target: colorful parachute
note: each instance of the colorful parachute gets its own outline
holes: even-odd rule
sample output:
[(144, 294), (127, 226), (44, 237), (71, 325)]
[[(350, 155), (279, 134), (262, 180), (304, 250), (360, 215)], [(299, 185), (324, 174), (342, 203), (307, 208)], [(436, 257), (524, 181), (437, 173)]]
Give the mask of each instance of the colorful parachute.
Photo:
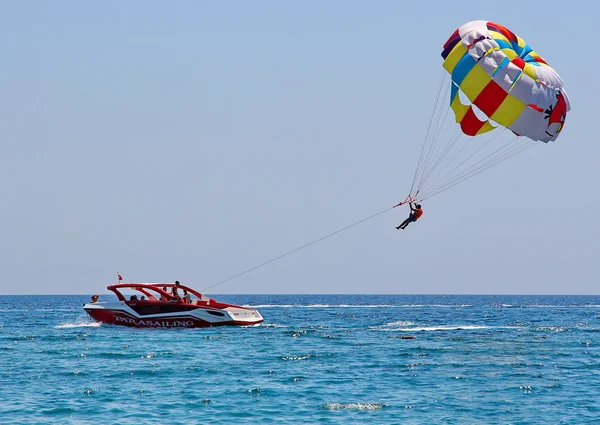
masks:
[[(420, 201), (429, 198), (542, 142), (555, 141), (563, 128), (570, 104), (561, 79), (557, 72), (518, 36), (504, 26), (488, 21), (472, 21), (457, 29), (443, 46), (443, 72), (431, 118), (411, 188), (407, 200)], [(450, 107), (447, 102), (449, 95)]]
[(470, 135), (482, 134), (494, 128), (488, 120), (481, 120), (474, 113), (471, 106), (462, 104), (457, 94), (459, 89), (491, 120), (531, 139), (547, 142), (555, 140), (564, 126), (566, 115), (570, 108), (568, 97), (563, 87), (563, 82), (557, 72), (552, 68), (528, 45), (518, 36), (502, 25), (485, 21), (472, 21), (457, 29), (444, 46), (442, 56), (444, 60), (443, 66), (451, 76), (452, 81), (451, 94), (451, 106), (464, 133)]

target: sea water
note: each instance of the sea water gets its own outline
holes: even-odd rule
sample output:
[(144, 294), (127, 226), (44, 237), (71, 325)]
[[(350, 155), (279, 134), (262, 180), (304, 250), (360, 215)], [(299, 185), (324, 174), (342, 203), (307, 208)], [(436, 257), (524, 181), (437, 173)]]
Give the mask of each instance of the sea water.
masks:
[(587, 296), (309, 295), (220, 295), (217, 300), (258, 308), (266, 320), (260, 326), (195, 329), (140, 329), (96, 324), (81, 309), (90, 296), (0, 296), (0, 423), (5, 424), (379, 424), (600, 424), (600, 297)]

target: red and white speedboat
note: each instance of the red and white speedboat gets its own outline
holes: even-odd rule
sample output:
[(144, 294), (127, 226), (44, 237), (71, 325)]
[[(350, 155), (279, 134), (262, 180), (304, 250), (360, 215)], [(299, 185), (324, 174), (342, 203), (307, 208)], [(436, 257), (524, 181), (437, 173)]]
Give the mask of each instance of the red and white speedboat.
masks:
[[(265, 320), (257, 310), (249, 308), (218, 302), (184, 285), (169, 283), (121, 283), (108, 286), (107, 289), (117, 294), (118, 301), (100, 302), (97, 296), (92, 297), (92, 302), (84, 305), (84, 310), (94, 319), (102, 323), (135, 327), (166, 328), (183, 328), (206, 327), (229, 325), (257, 325)], [(124, 289), (135, 291), (135, 295), (131, 295), (128, 299), (120, 292)]]

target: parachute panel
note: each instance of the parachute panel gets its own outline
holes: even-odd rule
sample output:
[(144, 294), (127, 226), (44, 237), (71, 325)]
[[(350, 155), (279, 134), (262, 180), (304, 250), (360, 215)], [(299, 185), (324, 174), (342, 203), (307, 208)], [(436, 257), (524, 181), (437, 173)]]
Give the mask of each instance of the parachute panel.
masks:
[(451, 51), (445, 58), (443, 65), (447, 72), (451, 74), (453, 70), (464, 56), (468, 54), (466, 47), (461, 43), (455, 45), (455, 46)]
[(463, 104), (457, 92), (454, 95), (451, 107), (455, 114), (456, 122), (460, 124), (463, 133), (470, 136), (474, 136), (486, 133), (495, 129), (495, 127), (487, 120), (481, 120), (476, 114), (472, 106)]
[(484, 90), (489, 84), (492, 81), (483, 68), (477, 63), (467, 74), (459, 85), (460, 89), (464, 92), (473, 103), (476, 99)]
[(525, 104), (518, 99), (512, 96), (507, 96), (497, 109), (494, 112), (490, 117), (494, 121), (503, 126), (510, 128), (515, 121), (522, 113), (526, 106)]

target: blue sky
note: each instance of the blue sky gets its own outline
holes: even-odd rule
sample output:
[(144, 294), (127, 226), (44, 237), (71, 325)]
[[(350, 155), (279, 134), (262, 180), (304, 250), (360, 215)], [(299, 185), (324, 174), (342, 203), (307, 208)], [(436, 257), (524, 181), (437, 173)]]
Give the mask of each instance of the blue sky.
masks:
[(594, 129), (597, 118), (595, 71), (600, 65), (593, 49), (598, 6), (547, 0), (542, 7), (524, 5), (505, 7), (496, 2), (471, 2), (467, 7), (451, 2), (359, 2), (197, 1), (7, 2), (0, 3), (0, 45), (3, 50), (0, 113), (0, 197), (0, 244), (1, 294), (97, 293), (115, 281), (117, 270), (128, 282), (178, 281), (202, 289), (404, 200), (410, 187), (436, 94), (441, 68), (441, 46), (457, 27), (474, 19), (488, 19), (507, 26), (533, 46), (562, 76), (573, 106), (559, 140), (529, 150), (425, 202), (423, 219), (403, 232), (393, 230), (407, 215), (406, 209), (396, 209), (271, 264), (212, 289), (210, 293), (458, 293), (597, 294), (598, 218), (599, 147)]

